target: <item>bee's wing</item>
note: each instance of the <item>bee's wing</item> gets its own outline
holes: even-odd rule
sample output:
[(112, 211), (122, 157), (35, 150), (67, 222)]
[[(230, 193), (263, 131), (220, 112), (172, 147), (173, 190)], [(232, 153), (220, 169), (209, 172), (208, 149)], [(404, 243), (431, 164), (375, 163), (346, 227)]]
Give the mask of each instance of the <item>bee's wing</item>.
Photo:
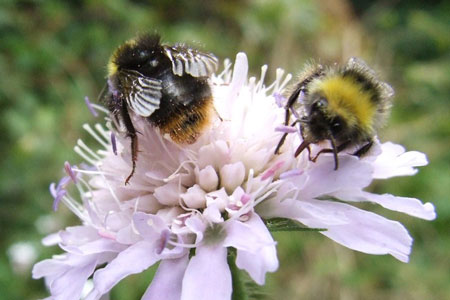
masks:
[(137, 72), (130, 72), (128, 71), (122, 76), (123, 80), (122, 84), (124, 92), (124, 96), (127, 104), (135, 113), (141, 116), (146, 117), (150, 116), (153, 112), (159, 108), (162, 95), (161, 90), (162, 88), (161, 81), (147, 77)]
[(218, 65), (218, 59), (212, 54), (208, 53), (204, 53), (192, 48), (180, 44), (173, 46), (164, 46), (165, 55), (171, 60), (172, 64), (172, 70), (175, 75), (181, 76), (185, 73), (189, 74), (194, 77), (208, 77), (214, 73), (217, 69)]
[(378, 77), (375, 71), (367, 65), (365, 61), (360, 58), (355, 57), (351, 57), (348, 61), (346, 66), (346, 70), (357, 70), (364, 73), (365, 74), (379, 87), (381, 95), (384, 98), (389, 98), (393, 96), (394, 95), (394, 91), (393, 89), (388, 83), (378, 80)]

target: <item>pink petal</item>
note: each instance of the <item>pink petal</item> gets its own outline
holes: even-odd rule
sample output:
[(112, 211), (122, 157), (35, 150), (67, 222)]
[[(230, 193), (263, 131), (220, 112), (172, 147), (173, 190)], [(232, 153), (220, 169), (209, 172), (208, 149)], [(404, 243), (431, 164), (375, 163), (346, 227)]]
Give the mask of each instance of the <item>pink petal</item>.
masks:
[(333, 193), (333, 197), (334, 196), (345, 201), (363, 202), (367, 201), (379, 204), (385, 208), (395, 211), (405, 213), (409, 215), (427, 220), (432, 220), (436, 218), (436, 213), (433, 204), (429, 203), (423, 204), (419, 199), (406, 197), (400, 197), (389, 194), (385, 194), (381, 195), (357, 190), (356, 191), (348, 190), (346, 191), (342, 191), (337, 193)]
[(257, 214), (252, 214), (251, 218), (245, 223), (252, 227), (254, 233), (268, 245), (262, 247), (257, 253), (253, 253), (237, 249), (236, 266), (247, 271), (254, 281), (261, 285), (263, 285), (265, 281), (265, 274), (268, 272), (275, 272), (278, 268), (278, 259), (277, 259), (275, 243), (267, 228), (260, 218)]
[(186, 270), (182, 285), (182, 291), (181, 300), (231, 300), (232, 288), (231, 273), (227, 261), (227, 249), (220, 246), (218, 247), (200, 247), (196, 248), (196, 254), (191, 259)]
[(189, 260), (187, 255), (177, 259), (170, 259), (162, 260), (154, 277), (150, 285), (143, 296), (141, 300), (160, 300), (162, 297), (165, 300), (179, 300), (181, 296), (182, 282), (187, 265)]
[(113, 260), (103, 268), (98, 270), (94, 274), (94, 288), (97, 293), (101, 295), (106, 293), (121, 280), (129, 275), (139, 273), (143, 271), (155, 263), (160, 259), (160, 256), (155, 253), (155, 243), (151, 243), (147, 241), (141, 241), (129, 247), (123, 251)]

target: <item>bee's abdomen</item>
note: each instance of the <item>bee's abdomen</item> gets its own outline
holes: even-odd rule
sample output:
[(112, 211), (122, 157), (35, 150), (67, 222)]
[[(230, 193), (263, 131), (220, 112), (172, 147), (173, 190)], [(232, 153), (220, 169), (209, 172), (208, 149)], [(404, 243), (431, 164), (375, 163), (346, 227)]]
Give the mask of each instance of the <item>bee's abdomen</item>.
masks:
[(159, 128), (162, 134), (169, 133), (173, 141), (180, 144), (186, 143), (189, 144), (194, 143), (203, 130), (208, 126), (212, 114), (214, 114), (213, 101), (211, 89), (206, 79), (198, 79), (188, 76), (179, 77), (173, 75), (163, 78), (165, 86), (162, 91), (162, 96), (160, 106), (149, 118), (149, 121), (155, 126)]
[(179, 104), (175, 104), (173, 108), (172, 113), (170, 116), (166, 114), (166, 118), (159, 118), (158, 111), (150, 118), (155, 119), (157, 122), (152, 121), (160, 130), (162, 134), (168, 133), (174, 142), (181, 144), (191, 144), (195, 142), (199, 136), (209, 124), (211, 116), (214, 114), (213, 101), (211, 95), (205, 98), (197, 99), (189, 104), (187, 105)]

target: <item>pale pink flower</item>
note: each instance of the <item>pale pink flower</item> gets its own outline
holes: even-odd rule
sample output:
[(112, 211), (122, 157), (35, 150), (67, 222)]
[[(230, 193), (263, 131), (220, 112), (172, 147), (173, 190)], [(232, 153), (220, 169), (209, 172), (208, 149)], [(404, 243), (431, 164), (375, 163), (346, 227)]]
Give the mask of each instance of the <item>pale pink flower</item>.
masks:
[[(402, 147), (390, 143), (378, 144), (362, 159), (344, 153), (340, 154), (340, 168), (335, 172), (332, 156), (322, 155), (316, 163), (310, 162), (303, 152), (297, 159), (292, 155), (302, 139), (297, 133), (290, 133), (280, 155), (274, 155), (282, 131), (294, 131), (282, 126), (284, 114), (282, 91), (291, 77), (278, 70), (275, 82), (269, 86), (263, 85), (267, 67), (263, 67), (261, 77), (247, 79), (248, 64), (245, 54), (239, 53), (232, 73), (229, 62), (225, 62), (225, 71), (211, 79), (216, 110), (219, 116), (194, 144), (180, 146), (171, 142), (169, 137), (164, 137), (144, 119), (135, 117), (133, 121), (139, 136), (139, 153), (136, 171), (128, 186), (123, 184), (131, 169), (129, 139), (112, 129), (111, 120), (106, 125), (84, 126), (103, 148), (95, 152), (79, 141), (75, 149), (91, 167), (64, 167), (69, 176), (50, 188), (56, 204), (63, 201), (80, 219), (83, 225), (68, 228), (45, 239), (46, 244), (57, 244), (66, 252), (34, 265), (33, 278), (44, 277), (53, 299), (79, 299), (87, 279), (92, 278), (93, 288), (84, 299), (98, 299), (109, 292), (120, 280), (131, 274), (139, 273), (158, 262), (158, 270), (142, 299), (171, 299), (176, 300), (231, 299), (232, 289), (231, 273), (227, 261), (227, 252), (230, 247), (236, 249), (236, 267), (246, 271), (257, 284), (264, 284), (266, 273), (277, 270), (276, 244), (263, 221), (268, 218), (283, 217), (296, 220), (308, 227), (327, 229), (321, 233), (350, 248), (372, 254), (390, 254), (402, 261), (408, 261), (412, 239), (402, 224), (354, 207), (350, 203), (366, 201), (377, 203), (386, 208), (430, 220), (436, 216), (432, 204), (422, 204), (418, 199), (373, 194), (363, 190), (374, 180), (414, 174), (416, 166), (427, 164), (425, 156), (417, 152), (405, 152)], [(69, 177), (79, 192), (79, 200), (67, 192)], [(312, 151), (317, 151), (318, 146), (312, 145)], [(98, 110), (103, 108), (90, 104)]]

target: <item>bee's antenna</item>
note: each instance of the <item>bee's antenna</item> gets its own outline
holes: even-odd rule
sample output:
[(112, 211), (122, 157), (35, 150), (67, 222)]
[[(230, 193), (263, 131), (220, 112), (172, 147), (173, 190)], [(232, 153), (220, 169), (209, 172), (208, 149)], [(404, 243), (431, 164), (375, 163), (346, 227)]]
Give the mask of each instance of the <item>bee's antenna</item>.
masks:
[(104, 99), (105, 93), (106, 95), (108, 83), (105, 83), (98, 97), (97, 98), (97, 102), (101, 102), (100, 101), (103, 97)]

